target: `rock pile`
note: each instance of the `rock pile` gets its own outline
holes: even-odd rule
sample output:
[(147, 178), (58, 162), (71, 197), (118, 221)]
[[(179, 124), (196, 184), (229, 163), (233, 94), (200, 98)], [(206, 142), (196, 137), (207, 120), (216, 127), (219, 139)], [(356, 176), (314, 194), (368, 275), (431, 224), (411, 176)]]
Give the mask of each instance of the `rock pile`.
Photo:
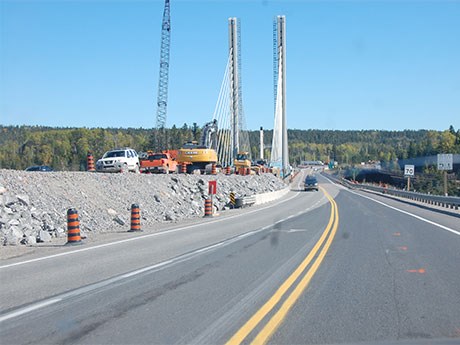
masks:
[(66, 237), (66, 210), (72, 207), (78, 209), (82, 234), (92, 232), (106, 232), (126, 230), (130, 221), (130, 206), (134, 203), (139, 204), (143, 226), (150, 226), (160, 222), (176, 222), (180, 220), (202, 216), (204, 211), (204, 200), (208, 195), (208, 180), (217, 180), (217, 193), (213, 199), (214, 209), (221, 210), (228, 206), (230, 192), (234, 191), (237, 196), (253, 195), (282, 189), (286, 186), (282, 181), (270, 174), (245, 176), (219, 174), (215, 176), (203, 175), (143, 175), (130, 173), (120, 174), (105, 174), (81, 172), (49, 172), (45, 173), (8, 170), (0, 170), (0, 245), (31, 244), (50, 241), (54, 237)]

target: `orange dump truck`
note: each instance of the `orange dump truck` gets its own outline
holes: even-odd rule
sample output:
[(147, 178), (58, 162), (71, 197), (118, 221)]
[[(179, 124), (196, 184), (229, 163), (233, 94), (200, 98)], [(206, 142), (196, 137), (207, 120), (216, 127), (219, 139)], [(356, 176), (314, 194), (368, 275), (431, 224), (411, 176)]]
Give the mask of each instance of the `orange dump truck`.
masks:
[(155, 153), (152, 151), (148, 151), (140, 160), (140, 171), (143, 173), (163, 173), (167, 174), (176, 172), (177, 166), (176, 155), (177, 157), (177, 151), (173, 151), (163, 151), (159, 153)]

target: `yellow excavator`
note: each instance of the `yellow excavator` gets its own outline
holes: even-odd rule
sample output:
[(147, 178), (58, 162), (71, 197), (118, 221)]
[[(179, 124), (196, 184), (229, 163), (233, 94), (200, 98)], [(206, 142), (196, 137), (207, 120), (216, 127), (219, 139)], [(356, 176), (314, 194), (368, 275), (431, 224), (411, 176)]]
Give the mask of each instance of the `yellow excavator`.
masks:
[(187, 167), (187, 173), (192, 173), (196, 170), (200, 170), (201, 173), (205, 173), (207, 164), (217, 164), (217, 129), (218, 131), (217, 120), (213, 120), (213, 121), (206, 123), (203, 129), (200, 144), (196, 141), (190, 141), (186, 143), (178, 150), (177, 157), (177, 162), (180, 164), (185, 163)]
[(241, 151), (237, 153), (237, 155), (234, 160), (234, 166), (236, 171), (238, 171), (239, 168), (251, 168), (251, 161), (249, 158), (249, 152), (243, 151)]

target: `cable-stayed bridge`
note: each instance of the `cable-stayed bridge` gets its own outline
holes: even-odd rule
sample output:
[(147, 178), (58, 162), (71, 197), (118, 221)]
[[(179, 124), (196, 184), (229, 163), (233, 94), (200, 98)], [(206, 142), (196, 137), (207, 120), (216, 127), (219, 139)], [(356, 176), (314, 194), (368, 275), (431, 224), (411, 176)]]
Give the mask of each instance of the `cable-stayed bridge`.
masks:
[[(229, 46), (227, 62), (218, 97), (212, 119), (205, 127), (213, 131), (204, 135), (212, 134), (213, 138), (211, 148), (217, 151), (218, 161), (224, 166), (233, 166), (234, 159), (239, 153), (247, 152), (250, 158), (251, 148), (246, 127), (242, 93), (241, 52), (241, 27), (239, 18), (228, 18), (228, 38)], [(270, 166), (278, 168), (283, 176), (287, 176), (289, 173), (288, 144), (286, 118), (286, 28), (285, 16), (277, 16), (274, 21), (273, 28), (274, 103), (274, 126), (271, 147), (271, 154), (269, 158)], [(171, 36), (170, 0), (165, 0), (165, 4), (162, 23), (162, 28), (160, 56), (160, 67), (157, 102), (157, 110), (155, 134), (157, 149), (164, 149), (166, 139), (164, 133), (164, 127), (166, 122), (169, 70), (169, 63)], [(260, 142), (260, 158), (263, 159), (264, 142)]]
[[(233, 165), (233, 158), (241, 151), (250, 152), (249, 138), (246, 128), (242, 92), (241, 55), (241, 28), (239, 19), (230, 17), (228, 21), (229, 29), (229, 49), (227, 62), (218, 98), (213, 115), (213, 120), (217, 120), (218, 128), (218, 141), (217, 148), (219, 162), (224, 166)], [(286, 93), (286, 64), (285, 59), (286, 53), (285, 16), (276, 16), (274, 23), (274, 101), (275, 106), (273, 138), (271, 145), (270, 165), (280, 169), (282, 176), (289, 175), (289, 165), (287, 144), (286, 109), (285, 97)]]

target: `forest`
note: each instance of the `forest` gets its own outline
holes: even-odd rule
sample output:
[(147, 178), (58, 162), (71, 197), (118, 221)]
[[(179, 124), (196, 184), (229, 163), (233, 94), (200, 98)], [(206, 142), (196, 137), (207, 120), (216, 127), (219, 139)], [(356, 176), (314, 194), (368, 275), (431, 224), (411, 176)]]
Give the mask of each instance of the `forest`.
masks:
[[(381, 161), (384, 167), (397, 169), (397, 161), (401, 159), (432, 155), (439, 153), (460, 153), (460, 131), (451, 126), (444, 131), (424, 130), (386, 131), (378, 130), (302, 130), (294, 129), (288, 130), (289, 150), (289, 161), (294, 166), (304, 160), (319, 160), (326, 162), (334, 160), (344, 167), (370, 161)], [(157, 141), (153, 129), (132, 128), (60, 128), (37, 126), (0, 126), (0, 168), (21, 170), (32, 165), (48, 165), (57, 170), (86, 170), (86, 154), (91, 151), (96, 159), (100, 158), (105, 152), (117, 147), (130, 147), (140, 152), (153, 149)], [(200, 140), (201, 128), (194, 122), (191, 126), (186, 124), (181, 127), (173, 126), (164, 130), (164, 142), (168, 143), (164, 149), (177, 149), (188, 140)], [(252, 158), (259, 158), (259, 131), (249, 131)], [(264, 156), (269, 159), (272, 131), (267, 129), (264, 133)]]

